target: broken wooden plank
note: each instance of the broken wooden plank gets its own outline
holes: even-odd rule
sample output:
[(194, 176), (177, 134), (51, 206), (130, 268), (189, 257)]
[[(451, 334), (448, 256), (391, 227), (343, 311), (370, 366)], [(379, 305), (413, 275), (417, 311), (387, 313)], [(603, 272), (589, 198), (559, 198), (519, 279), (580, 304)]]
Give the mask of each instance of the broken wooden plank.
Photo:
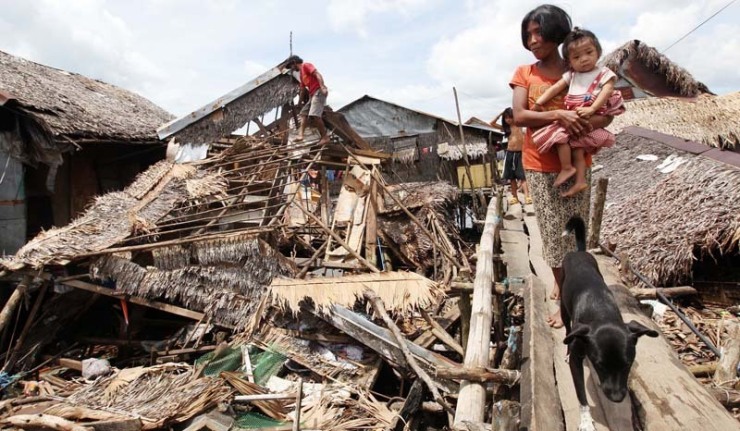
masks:
[[(402, 407), (396, 416), (391, 426), (387, 428), (388, 430), (399, 431), (404, 431), (406, 425), (409, 421), (412, 415), (413, 415), (418, 411), (422, 404), (423, 394), (423, 384), (418, 378), (411, 386)], [(439, 413), (445, 410), (437, 404), (440, 409)]]
[[(349, 335), (379, 354), (388, 362), (399, 370), (408, 372), (408, 368), (402, 352), (390, 330), (383, 328), (343, 307), (334, 306), (331, 313), (326, 316), (320, 316), (338, 329)], [(436, 368), (445, 367), (457, 367), (461, 366), (455, 362), (413, 343), (409, 340), (405, 340), (409, 350), (419, 362), (421, 367), (428, 372), (433, 372)], [(457, 391), (457, 386), (454, 382), (441, 380), (439, 382), (449, 392)]]
[(740, 324), (733, 322), (728, 322), (728, 330), (729, 338), (722, 348), (722, 356), (718, 362), (716, 371), (713, 380), (716, 385), (722, 387), (734, 384), (737, 380), (737, 369), (740, 358)]
[(561, 407), (561, 402), (553, 371), (553, 346), (549, 328), (545, 320), (547, 313), (545, 307), (545, 285), (538, 277), (528, 276), (523, 290), (525, 313), (526, 318), (523, 331), (522, 376), (520, 385), (521, 417), (521, 424), (526, 429), (534, 431), (564, 431), (564, 425)]

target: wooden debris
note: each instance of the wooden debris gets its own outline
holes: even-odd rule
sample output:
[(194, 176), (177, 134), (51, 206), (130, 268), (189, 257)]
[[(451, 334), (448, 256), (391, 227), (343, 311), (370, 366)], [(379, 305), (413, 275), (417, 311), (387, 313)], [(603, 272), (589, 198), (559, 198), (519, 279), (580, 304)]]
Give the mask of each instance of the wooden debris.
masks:
[[(475, 278), (475, 289), (473, 294), (470, 332), (466, 349), (464, 365), (468, 368), (488, 366), (489, 348), (492, 319), (492, 289), (494, 280), (492, 257), (495, 237), (500, 227), (501, 221), (498, 212), (498, 199), (493, 199), (488, 207), (485, 226), (481, 239)], [(483, 422), (485, 409), (486, 388), (479, 383), (464, 381), (461, 384), (458, 406), (455, 416), (455, 426), (467, 422)]]
[(729, 336), (726, 342), (722, 348), (722, 356), (717, 364), (716, 371), (713, 379), (715, 384), (720, 387), (729, 386), (733, 386), (738, 380), (737, 372), (740, 359), (740, 324), (736, 323), (732, 323), (728, 330)]

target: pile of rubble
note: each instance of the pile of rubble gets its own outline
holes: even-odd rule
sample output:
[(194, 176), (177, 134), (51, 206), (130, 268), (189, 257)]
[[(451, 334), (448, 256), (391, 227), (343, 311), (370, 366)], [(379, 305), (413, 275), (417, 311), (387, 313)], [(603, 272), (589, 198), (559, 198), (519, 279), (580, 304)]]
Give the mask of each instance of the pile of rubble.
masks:
[[(386, 184), (379, 168), (386, 156), (339, 139), (322, 146), (314, 136), (295, 143), (286, 131), (260, 137), (244, 137), (210, 148), (208, 158), (190, 163), (160, 162), (143, 173), (125, 190), (98, 197), (84, 214), (67, 226), (43, 232), (11, 257), (1, 260), (2, 282), (16, 289), (0, 314), (5, 350), (0, 383), (5, 394), (0, 422), (9, 427), (67, 430), (213, 429), (439, 429), (450, 424), (462, 377), (454, 371), (461, 369), (467, 330), (459, 324), (471, 291), (473, 269), (469, 264), (475, 245), (465, 243), (452, 223), (458, 191), (446, 183)], [(496, 394), (511, 395), (518, 376), (518, 363), (509, 356), (505, 359), (510, 372), (497, 374)], [(522, 322), (521, 305), (514, 296), (507, 303), (507, 331)], [(500, 333), (497, 346), (498, 367), (507, 348), (506, 334)], [(330, 192), (338, 181), (341, 185), (335, 197)]]

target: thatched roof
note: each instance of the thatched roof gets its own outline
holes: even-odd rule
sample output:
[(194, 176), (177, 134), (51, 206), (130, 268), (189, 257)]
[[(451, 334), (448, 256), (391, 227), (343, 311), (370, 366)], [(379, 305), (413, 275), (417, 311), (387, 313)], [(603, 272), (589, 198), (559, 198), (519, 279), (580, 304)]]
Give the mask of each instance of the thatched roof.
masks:
[(608, 67), (620, 76), (649, 93), (657, 96), (673, 95), (684, 97), (695, 97), (703, 93), (711, 93), (706, 85), (698, 81), (687, 71), (674, 63), (656, 49), (637, 40), (631, 40), (604, 57), (601, 63)]
[(693, 99), (661, 98), (650, 98), (627, 101), (626, 105), (627, 109), (625, 113), (616, 117), (608, 129), (615, 133), (619, 133), (627, 126), (637, 126), (718, 148), (734, 147), (740, 143), (740, 92), (735, 92), (726, 95), (716, 96), (706, 94)]
[(157, 141), (156, 128), (171, 119), (172, 115), (145, 98), (132, 92), (104, 82), (73, 73), (43, 65), (0, 51), (0, 91), (8, 93), (17, 100), (17, 109), (45, 124), (55, 138), (65, 137), (75, 140), (106, 142), (147, 142), (152, 143)]
[[(617, 136), (617, 145), (599, 154), (595, 163), (605, 165), (605, 170), (596, 174), (610, 177), (609, 190), (602, 228), (602, 241), (616, 245), (616, 253), (626, 253), (632, 263), (653, 283), (660, 286), (671, 286), (691, 281), (694, 260), (735, 251), (740, 240), (740, 169), (700, 155), (696, 155), (671, 148), (655, 140), (623, 133)], [(680, 156), (687, 161), (672, 172), (663, 175), (655, 169), (669, 154)], [(637, 155), (652, 154), (658, 156), (656, 161), (638, 161)]]

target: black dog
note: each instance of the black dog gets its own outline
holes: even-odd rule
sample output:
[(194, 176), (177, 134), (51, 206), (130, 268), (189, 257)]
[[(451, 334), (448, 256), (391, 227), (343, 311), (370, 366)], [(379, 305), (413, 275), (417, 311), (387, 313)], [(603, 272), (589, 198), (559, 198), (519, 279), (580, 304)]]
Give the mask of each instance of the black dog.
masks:
[(585, 391), (583, 365), (584, 358), (588, 357), (599, 378), (601, 389), (609, 400), (620, 403), (627, 394), (628, 388), (627, 383), (630, 370), (635, 357), (635, 347), (639, 337), (645, 335), (657, 337), (658, 333), (634, 321), (625, 324), (618, 308), (599, 270), (596, 259), (586, 251), (585, 238), (585, 223), (579, 216), (568, 220), (564, 234), (575, 233), (578, 251), (568, 253), (562, 261), (561, 298), (561, 314), (566, 330), (564, 343), (568, 345), (569, 355), (569, 363), (576, 392), (581, 408), (581, 421), (578, 431), (589, 431), (594, 430)]

